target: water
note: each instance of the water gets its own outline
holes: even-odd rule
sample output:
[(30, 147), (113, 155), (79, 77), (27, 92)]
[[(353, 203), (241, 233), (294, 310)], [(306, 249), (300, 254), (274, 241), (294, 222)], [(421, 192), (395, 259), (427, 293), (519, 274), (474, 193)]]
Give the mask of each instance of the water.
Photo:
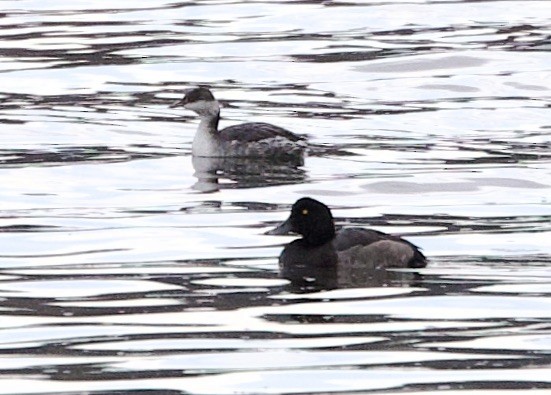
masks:
[[(385, 2), (197, 1), (174, 3), (162, 1), (19, 1), (2, 1), (0, 55), (0, 185), (0, 394), (245, 394), (444, 393), (448, 395), (551, 393), (551, 248), (550, 51), (551, 20), (547, 1), (389, 1)], [(423, 270), (396, 274), (400, 281), (313, 292), (293, 288), (277, 276), (277, 256), (290, 238), (262, 234), (287, 216), (290, 204), (308, 194), (332, 206), (339, 224), (361, 225), (403, 235), (423, 248), (431, 263)], [(167, 107), (189, 86), (208, 84), (224, 105), (222, 126), (245, 121), (271, 122), (310, 136), (311, 143), (324, 146), (327, 152), (307, 157), (303, 166), (244, 161), (191, 161), (190, 149), (197, 121), (193, 113)]]

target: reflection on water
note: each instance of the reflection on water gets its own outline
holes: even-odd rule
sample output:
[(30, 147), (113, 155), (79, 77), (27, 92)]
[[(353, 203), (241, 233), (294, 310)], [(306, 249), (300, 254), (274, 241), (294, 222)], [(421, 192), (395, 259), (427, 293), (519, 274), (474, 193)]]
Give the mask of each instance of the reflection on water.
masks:
[[(1, 364), (4, 374), (25, 376), (23, 393), (32, 393), (37, 380), (43, 383), (47, 392), (71, 391), (86, 383), (86, 388), (107, 393), (122, 387), (129, 391), (143, 389), (230, 394), (245, 386), (244, 393), (264, 393), (261, 387), (277, 377), (292, 374), (298, 382), (288, 390), (298, 393), (299, 383), (315, 392), (325, 388), (334, 391), (398, 387), (394, 379), (383, 385), (366, 379), (372, 376), (371, 369), (378, 373), (397, 369), (403, 374), (401, 386), (419, 385), (428, 389), (462, 378), (463, 385), (470, 386), (478, 382), (494, 383), (509, 388), (547, 388), (549, 301), (542, 296), (550, 293), (547, 269), (549, 258), (537, 265), (527, 264), (535, 258), (526, 256), (504, 266), (502, 262), (473, 264), (460, 259), (437, 260), (432, 268), (422, 269), (415, 288), (358, 288), (301, 294), (283, 292), (286, 281), (276, 280), (273, 272), (262, 273), (244, 261), (238, 266), (231, 262), (170, 264), (152, 263), (134, 269), (108, 266), (49, 268), (10, 271), (18, 278), (4, 280), (1, 288), (4, 310), (14, 318), (3, 323), (2, 353), (11, 356)], [(344, 367), (346, 374), (356, 374), (361, 386), (340, 380), (337, 370)], [(513, 293), (506, 294), (489, 284), (501, 283), (506, 291), (513, 281)], [(323, 369), (324, 375), (316, 380), (315, 369)], [(478, 370), (470, 377), (465, 373), (473, 368)]]
[(304, 157), (294, 157), (290, 162), (286, 157), (283, 161), (276, 158), (241, 158), (225, 157), (221, 158), (193, 157), (192, 160), (193, 169), (195, 170), (194, 175), (198, 180), (191, 188), (201, 192), (213, 192), (217, 191), (221, 188), (252, 188), (266, 186), (291, 184), (304, 182), (306, 178), (305, 170), (301, 167), (304, 163)]
[(335, 289), (371, 287), (414, 287), (419, 279), (418, 273), (405, 272), (392, 270), (366, 268), (358, 264), (345, 267), (333, 268), (322, 268), (316, 267), (306, 270), (302, 267), (294, 270), (287, 270), (283, 276), (291, 282), (286, 290), (292, 293), (302, 293)]
[(129, 147), (133, 150), (128, 152), (126, 149), (106, 146), (95, 146), (73, 147), (69, 146), (51, 147), (46, 147), (42, 149), (10, 149), (0, 150), (0, 167), (24, 167), (34, 165), (46, 166), (63, 165), (86, 162), (95, 163), (105, 163), (152, 158), (174, 155), (173, 153), (163, 153), (163, 147), (156, 147), (144, 145), (137, 145)]
[[(27, 0), (2, 2), (0, 54), (0, 315), (0, 394), (132, 394), (398, 393), (501, 394), (550, 391), (551, 307), (550, 234), (549, 45), (551, 22), (546, 1), (358, 2), (144, 1), (101, 3)], [(296, 286), (278, 275), (277, 257), (290, 239), (263, 234), (287, 216), (291, 203), (308, 194), (332, 207), (338, 225), (367, 226), (404, 236), (421, 247), (431, 262), (425, 269), (387, 271), (381, 279), (360, 270), (355, 280), (335, 289)], [(167, 108), (188, 86), (211, 85), (224, 105), (225, 123), (269, 122), (308, 136), (313, 148), (303, 162), (281, 164), (263, 160), (201, 159), (190, 157), (195, 119)]]

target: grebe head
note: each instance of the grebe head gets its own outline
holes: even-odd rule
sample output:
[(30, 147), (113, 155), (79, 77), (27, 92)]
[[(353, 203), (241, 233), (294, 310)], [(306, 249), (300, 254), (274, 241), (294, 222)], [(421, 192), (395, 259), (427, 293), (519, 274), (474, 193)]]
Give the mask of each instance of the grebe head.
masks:
[(172, 108), (181, 106), (196, 113), (201, 116), (214, 116), (218, 115), (220, 108), (219, 104), (214, 97), (210, 90), (204, 87), (197, 87), (185, 91), (185, 96), (180, 100), (169, 106)]

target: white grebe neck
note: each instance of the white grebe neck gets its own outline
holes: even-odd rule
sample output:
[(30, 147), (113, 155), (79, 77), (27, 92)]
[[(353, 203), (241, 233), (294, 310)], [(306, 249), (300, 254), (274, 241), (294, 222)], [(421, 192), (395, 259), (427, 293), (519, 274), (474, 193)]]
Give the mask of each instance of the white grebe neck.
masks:
[(193, 141), (192, 150), (192, 154), (195, 156), (204, 156), (208, 157), (217, 156), (222, 156), (222, 152), (218, 152), (220, 149), (218, 139), (218, 125), (220, 117), (220, 107), (217, 101), (211, 102), (202, 102), (203, 105), (199, 106), (194, 106), (193, 110), (200, 116), (200, 122)]

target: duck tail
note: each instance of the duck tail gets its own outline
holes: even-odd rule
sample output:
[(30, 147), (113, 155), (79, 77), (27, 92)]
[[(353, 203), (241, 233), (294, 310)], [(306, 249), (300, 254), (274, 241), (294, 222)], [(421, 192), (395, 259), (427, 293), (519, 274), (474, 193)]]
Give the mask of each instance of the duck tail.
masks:
[(408, 265), (411, 268), (422, 268), (426, 267), (427, 263), (427, 259), (424, 255), (419, 249), (415, 248), (414, 251), (414, 255), (410, 261)]

